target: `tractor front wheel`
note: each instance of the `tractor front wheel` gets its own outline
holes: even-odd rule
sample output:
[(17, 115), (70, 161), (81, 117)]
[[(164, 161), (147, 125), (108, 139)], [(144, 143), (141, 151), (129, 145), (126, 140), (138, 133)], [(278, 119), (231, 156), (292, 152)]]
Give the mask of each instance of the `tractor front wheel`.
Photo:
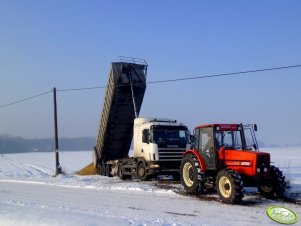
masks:
[(271, 166), (270, 169), (270, 177), (259, 182), (258, 190), (263, 197), (270, 199), (280, 198), (283, 196), (285, 189), (286, 185), (285, 178), (282, 173), (277, 167), (273, 166)]
[(217, 176), (216, 183), (216, 188), (219, 196), (224, 203), (232, 204), (235, 203), (239, 203), (243, 197), (243, 183), (241, 178), (239, 174), (235, 171), (228, 169), (224, 169), (219, 171)]
[(202, 178), (203, 173), (200, 168), (197, 158), (192, 155), (186, 155), (182, 160), (180, 171), (181, 175), (181, 182), (185, 189), (188, 194), (195, 194), (202, 193), (204, 190), (204, 186), (205, 188), (203, 177)]

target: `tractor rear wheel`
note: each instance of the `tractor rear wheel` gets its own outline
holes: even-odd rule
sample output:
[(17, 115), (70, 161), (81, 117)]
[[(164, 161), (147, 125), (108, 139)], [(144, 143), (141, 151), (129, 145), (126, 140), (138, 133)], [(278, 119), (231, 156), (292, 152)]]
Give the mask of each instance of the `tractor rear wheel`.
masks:
[(243, 184), (242, 180), (240, 176), (236, 171), (228, 169), (223, 169), (218, 172), (216, 182), (216, 188), (219, 196), (224, 203), (232, 204), (235, 203), (239, 203), (243, 197)]
[(279, 198), (283, 197), (286, 185), (285, 178), (282, 173), (277, 167), (273, 166), (271, 166), (270, 169), (270, 178), (261, 181), (259, 187), (258, 185), (258, 190), (262, 196), (266, 197), (264, 198), (272, 199)]
[(194, 194), (203, 193), (205, 188), (203, 172), (201, 170), (198, 160), (195, 156), (191, 155), (188, 155), (183, 157), (180, 170), (181, 176), (181, 182), (185, 189), (188, 194)]

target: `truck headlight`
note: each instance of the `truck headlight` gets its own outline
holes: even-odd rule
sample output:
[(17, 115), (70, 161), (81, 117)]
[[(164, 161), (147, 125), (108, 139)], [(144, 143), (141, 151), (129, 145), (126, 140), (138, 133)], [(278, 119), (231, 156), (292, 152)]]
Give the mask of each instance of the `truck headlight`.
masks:
[(268, 170), (266, 166), (264, 169), (265, 174), (267, 171), (268, 173)]
[(260, 173), (260, 168), (257, 168), (257, 173)]
[(160, 165), (158, 164), (150, 164), (150, 168), (160, 168)]

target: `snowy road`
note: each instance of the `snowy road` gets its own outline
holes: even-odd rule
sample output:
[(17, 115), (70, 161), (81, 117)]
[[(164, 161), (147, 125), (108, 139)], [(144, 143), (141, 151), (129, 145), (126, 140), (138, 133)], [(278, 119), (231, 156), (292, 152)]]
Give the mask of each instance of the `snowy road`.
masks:
[[(42, 222), (45, 225), (156, 225), (259, 225), (275, 224), (270, 219), (266, 217), (265, 211), (268, 206), (262, 205), (249, 207), (224, 205), (216, 202), (201, 201), (189, 197), (185, 197), (174, 194), (158, 194), (143, 192), (125, 192), (83, 188), (61, 185), (59, 186), (29, 182), (7, 181), (0, 181), (0, 193), (1, 197), (0, 204), (1, 225), (41, 225)], [(295, 209), (300, 207), (293, 206)]]
[[(201, 200), (197, 198), (180, 195), (169, 189), (163, 189), (155, 186), (154, 182), (122, 181), (118, 178), (111, 178), (99, 176), (90, 176), (82, 177), (73, 175), (72, 170), (81, 168), (77, 163), (85, 161), (83, 153), (66, 153), (62, 161), (67, 169), (67, 174), (56, 178), (51, 177), (51, 167), (53, 163), (49, 161), (48, 153), (31, 153), (0, 156), (0, 225), (101, 225), (231, 225), (279, 225), (267, 217), (266, 210), (270, 205), (283, 205), (296, 211), (299, 216), (301, 215), (301, 206), (279, 200), (273, 201), (262, 199), (252, 193), (246, 194), (244, 201), (241, 205), (228, 205), (215, 201)], [(300, 188), (300, 172), (295, 170), (292, 174), (291, 181), (295, 190)], [(289, 164), (296, 169), (299, 165), (293, 161)], [(77, 162), (72, 166), (71, 162)], [(91, 155), (87, 155), (88, 160)]]

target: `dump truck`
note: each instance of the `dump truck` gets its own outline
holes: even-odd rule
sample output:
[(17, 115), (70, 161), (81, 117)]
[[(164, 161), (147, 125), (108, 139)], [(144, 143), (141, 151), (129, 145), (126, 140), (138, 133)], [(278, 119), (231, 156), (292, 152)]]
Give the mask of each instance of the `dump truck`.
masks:
[[(159, 174), (170, 174), (176, 177), (180, 178), (179, 170), (183, 154), (186, 150), (189, 137), (188, 130), (185, 125), (174, 120), (161, 118), (138, 118), (143, 100), (146, 87), (147, 65), (145, 61), (134, 59), (130, 62), (124, 61), (112, 63), (110, 71), (108, 84), (106, 88), (98, 134), (96, 144), (93, 151), (93, 164), (99, 174), (107, 176), (118, 176), (122, 179), (128, 179), (134, 176), (142, 180), (146, 180)], [(129, 157), (129, 152), (132, 140), (134, 149), (133, 157)]]
[(241, 124), (210, 124), (197, 126), (194, 130), (191, 149), (185, 152), (181, 165), (181, 180), (185, 189), (188, 194), (200, 194), (210, 190), (215, 189), (223, 202), (231, 204), (240, 202), (244, 196), (244, 187), (257, 187), (260, 194), (266, 198), (272, 199), (282, 197), (284, 193), (286, 185), (284, 174), (279, 169), (271, 164), (270, 154), (265, 152), (260, 152), (258, 146), (256, 139), (255, 132), (258, 129), (256, 124), (245, 125)]

